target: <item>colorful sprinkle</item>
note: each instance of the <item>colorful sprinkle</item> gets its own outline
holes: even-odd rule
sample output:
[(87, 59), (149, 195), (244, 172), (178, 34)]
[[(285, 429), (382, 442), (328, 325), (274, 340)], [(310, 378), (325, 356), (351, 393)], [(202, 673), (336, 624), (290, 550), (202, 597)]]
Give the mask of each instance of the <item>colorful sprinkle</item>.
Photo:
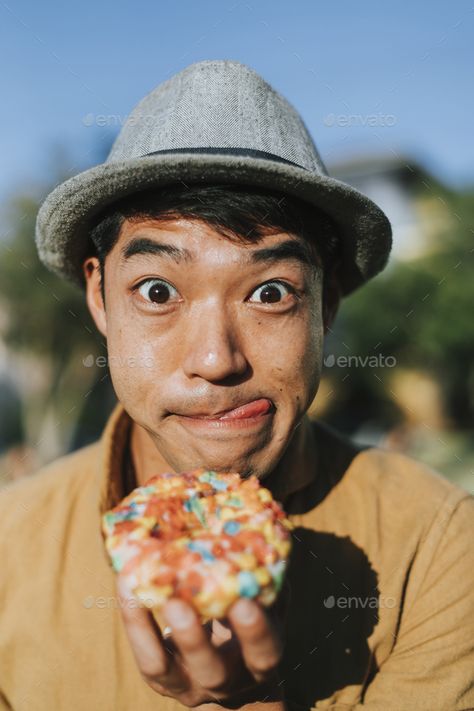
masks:
[(238, 574), (239, 591), (241, 596), (249, 598), (255, 597), (260, 592), (260, 587), (255, 577), (252, 572), (248, 571), (240, 571)]
[(223, 528), (224, 532), (229, 535), (234, 535), (239, 531), (241, 526), (239, 522), (234, 520), (230, 520), (225, 522)]

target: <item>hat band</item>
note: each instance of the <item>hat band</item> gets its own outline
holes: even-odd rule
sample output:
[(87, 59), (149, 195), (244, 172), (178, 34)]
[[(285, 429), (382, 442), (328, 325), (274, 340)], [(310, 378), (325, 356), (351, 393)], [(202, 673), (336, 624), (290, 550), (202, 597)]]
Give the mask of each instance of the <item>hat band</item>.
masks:
[(184, 148), (162, 149), (141, 155), (143, 157), (160, 154), (172, 154), (176, 153), (187, 154), (198, 154), (225, 155), (241, 157), (246, 157), (261, 158), (294, 166), (309, 172), (304, 166), (271, 153), (255, 149), (243, 148), (236, 148), (202, 147), (188, 147)]

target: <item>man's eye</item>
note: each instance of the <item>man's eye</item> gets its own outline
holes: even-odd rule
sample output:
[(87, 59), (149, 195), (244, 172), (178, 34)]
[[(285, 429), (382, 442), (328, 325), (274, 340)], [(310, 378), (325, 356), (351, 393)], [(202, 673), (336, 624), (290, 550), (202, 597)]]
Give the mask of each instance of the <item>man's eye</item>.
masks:
[(258, 301), (261, 303), (275, 303), (279, 302), (289, 293), (295, 293), (292, 287), (282, 282), (276, 281), (271, 281), (257, 288), (252, 294), (250, 301)]
[(179, 296), (177, 291), (170, 283), (157, 279), (148, 279), (136, 287), (141, 296), (147, 301), (158, 304), (163, 304)]

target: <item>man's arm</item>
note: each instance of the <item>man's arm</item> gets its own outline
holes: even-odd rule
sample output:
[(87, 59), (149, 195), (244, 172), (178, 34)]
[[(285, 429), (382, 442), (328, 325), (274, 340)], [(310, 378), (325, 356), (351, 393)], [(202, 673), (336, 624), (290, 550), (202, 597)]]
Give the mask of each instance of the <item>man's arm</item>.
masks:
[(380, 669), (366, 690), (362, 703), (350, 708), (372, 711), (426, 711), (466, 711), (474, 709), (474, 499), (466, 495), (449, 514), (441, 511), (431, 533), (422, 544), (423, 555), (432, 557), (426, 573), (416, 589), (411, 589), (408, 581), (400, 628), (395, 646), (390, 656)]

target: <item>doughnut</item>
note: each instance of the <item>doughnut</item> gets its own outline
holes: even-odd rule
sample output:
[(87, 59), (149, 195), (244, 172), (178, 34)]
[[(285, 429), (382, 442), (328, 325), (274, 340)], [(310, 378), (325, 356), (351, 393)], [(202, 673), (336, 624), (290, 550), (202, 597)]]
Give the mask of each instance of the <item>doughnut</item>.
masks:
[(142, 486), (136, 488), (116, 506), (102, 516), (102, 530), (111, 565), (141, 606), (147, 607), (158, 613), (169, 598), (178, 597), (191, 603), (202, 622), (225, 617), (231, 605), (240, 597), (253, 598), (264, 606), (272, 605), (282, 586), (287, 560), (290, 552), (292, 525), (280, 505), (254, 475), (244, 479), (236, 472), (219, 473), (202, 468), (180, 473), (164, 473), (152, 477)]

